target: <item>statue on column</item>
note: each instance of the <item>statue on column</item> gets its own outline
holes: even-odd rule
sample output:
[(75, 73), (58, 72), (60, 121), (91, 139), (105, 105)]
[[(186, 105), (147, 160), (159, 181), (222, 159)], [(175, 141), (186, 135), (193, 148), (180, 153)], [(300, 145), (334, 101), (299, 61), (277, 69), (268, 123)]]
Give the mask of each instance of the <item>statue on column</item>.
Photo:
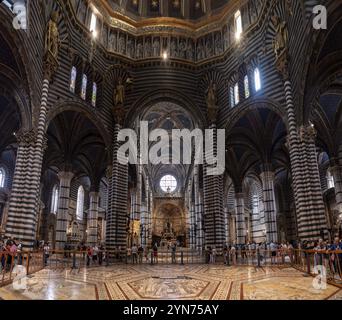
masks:
[(122, 105), (124, 104), (125, 96), (125, 87), (122, 82), (122, 78), (119, 78), (118, 84), (116, 86), (114, 90), (114, 104), (115, 106)]
[(59, 17), (57, 10), (51, 13), (51, 17), (47, 25), (45, 36), (45, 45), (44, 68), (44, 78), (50, 80), (56, 71), (58, 67), (58, 56), (60, 44), (61, 43), (57, 24)]
[(125, 84), (123, 83), (123, 79), (120, 77), (114, 91), (113, 97), (114, 107), (113, 111), (115, 119), (118, 123), (122, 122), (125, 116), (124, 104), (125, 100), (126, 92), (126, 86), (127, 86), (133, 83), (132, 82), (130, 78), (126, 78)]
[(45, 49), (46, 53), (51, 54), (54, 59), (57, 61), (60, 44), (60, 40), (58, 28), (58, 24), (57, 26), (59, 16), (57, 11), (54, 11), (51, 15), (51, 17), (48, 23), (45, 38)]
[(206, 100), (208, 111), (208, 117), (211, 122), (215, 122), (216, 120), (218, 110), (217, 101), (217, 91), (216, 84), (211, 81), (207, 90), (206, 95)]
[(275, 36), (273, 42), (273, 48), (276, 58), (276, 67), (278, 71), (282, 74), (285, 79), (288, 78), (288, 32), (287, 25), (285, 21), (281, 21), (280, 17), (274, 15), (271, 18), (275, 28)]
[(280, 17), (279, 17), (275, 15), (271, 18), (275, 28), (275, 37), (273, 43), (273, 49), (275, 53), (277, 59), (287, 50), (288, 46), (288, 34), (287, 25), (285, 21), (281, 21)]

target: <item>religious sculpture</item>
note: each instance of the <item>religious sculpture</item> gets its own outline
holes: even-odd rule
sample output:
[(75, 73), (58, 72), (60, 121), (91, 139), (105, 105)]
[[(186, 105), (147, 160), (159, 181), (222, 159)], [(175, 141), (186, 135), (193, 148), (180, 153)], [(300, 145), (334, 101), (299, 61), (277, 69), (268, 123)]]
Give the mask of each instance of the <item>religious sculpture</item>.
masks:
[(277, 59), (281, 56), (282, 53), (287, 50), (288, 40), (288, 33), (287, 26), (285, 21), (281, 21), (280, 17), (276, 16), (272, 16), (272, 21), (274, 25), (275, 29), (275, 37), (273, 43), (273, 49)]
[(189, 60), (193, 60), (193, 43), (190, 41), (189, 41), (187, 46), (186, 53), (186, 58)]
[(201, 40), (199, 40), (197, 46), (197, 61), (202, 60), (204, 57), (204, 53), (202, 44)]
[(127, 55), (130, 57), (134, 57), (134, 49), (133, 42), (131, 38), (128, 38), (127, 43)]
[(174, 39), (171, 40), (170, 49), (171, 57), (177, 57), (177, 47), (176, 40)]
[(160, 43), (158, 38), (154, 40), (153, 45), (153, 56), (156, 57), (160, 56)]
[(221, 39), (220, 35), (218, 33), (215, 37), (215, 52), (216, 54), (220, 54), (222, 50)]
[(227, 25), (224, 30), (224, 50), (227, 50), (229, 47), (229, 33)]
[(208, 111), (208, 117), (211, 122), (215, 122), (216, 120), (218, 108), (217, 103), (217, 91), (216, 84), (211, 81), (207, 90), (206, 95), (206, 100)]
[(114, 104), (115, 106), (122, 105), (124, 104), (125, 96), (125, 87), (122, 82), (122, 78), (120, 78), (117, 85), (116, 86), (114, 90)]
[(205, 57), (208, 58), (212, 56), (212, 41), (208, 38), (207, 40), (206, 38), (205, 45)]
[(125, 54), (126, 49), (125, 46), (125, 40), (124, 35), (121, 35), (119, 39), (118, 50), (119, 53)]
[(57, 11), (55, 11), (51, 14), (51, 18), (48, 23), (45, 38), (45, 49), (47, 54), (49, 54), (57, 61), (60, 44), (60, 36), (59, 38), (58, 24), (57, 26), (59, 16)]
[(136, 49), (136, 58), (140, 59), (143, 58), (143, 47), (141, 41), (138, 41)]
[(150, 40), (146, 40), (145, 45), (145, 57), (150, 57), (151, 55), (151, 44)]
[(186, 44), (184, 39), (183, 38), (180, 42), (179, 47), (179, 54), (180, 58), (183, 58), (183, 60), (186, 56)]
[(110, 37), (110, 44), (109, 46), (111, 51), (116, 51), (116, 34), (114, 33), (112, 33)]

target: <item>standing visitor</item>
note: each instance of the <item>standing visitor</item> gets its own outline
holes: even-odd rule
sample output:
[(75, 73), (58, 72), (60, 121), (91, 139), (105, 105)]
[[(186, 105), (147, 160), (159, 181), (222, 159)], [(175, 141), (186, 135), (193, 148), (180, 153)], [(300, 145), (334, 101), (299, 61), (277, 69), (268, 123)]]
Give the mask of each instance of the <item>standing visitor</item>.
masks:
[(143, 261), (144, 249), (142, 245), (140, 245), (138, 249), (138, 254), (139, 264), (142, 264)]
[(172, 244), (171, 250), (172, 262), (173, 264), (176, 263), (176, 244), (174, 244), (176, 243)]
[(153, 248), (153, 253), (154, 263), (158, 263), (158, 248), (156, 243)]
[(230, 250), (231, 259), (234, 266), (235, 265), (236, 265), (237, 258), (236, 253), (236, 248), (234, 244), (233, 244)]
[(44, 254), (44, 263), (46, 267), (48, 263), (49, 254), (50, 256), (50, 247), (48, 241), (44, 246), (43, 250)]
[(270, 248), (271, 254), (271, 264), (276, 264), (277, 248), (277, 244), (272, 241), (271, 242), (269, 248)]
[(138, 263), (138, 246), (137, 248), (136, 244), (133, 244), (132, 248), (132, 252), (133, 264)]

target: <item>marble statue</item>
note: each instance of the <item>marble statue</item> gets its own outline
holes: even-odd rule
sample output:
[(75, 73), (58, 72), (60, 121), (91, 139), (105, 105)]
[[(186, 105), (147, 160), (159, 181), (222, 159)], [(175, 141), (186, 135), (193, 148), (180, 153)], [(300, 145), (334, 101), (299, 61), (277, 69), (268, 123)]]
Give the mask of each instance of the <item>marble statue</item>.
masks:
[(140, 59), (143, 58), (143, 49), (142, 42), (140, 41), (138, 41), (136, 49), (136, 58)]
[(59, 16), (57, 11), (55, 11), (51, 14), (51, 18), (48, 23), (45, 38), (45, 50), (52, 55), (57, 61), (60, 44), (60, 40), (58, 28), (58, 24), (57, 26)]
[(212, 56), (212, 44), (210, 39), (206, 39), (205, 44), (205, 57), (208, 58)]
[(173, 39), (171, 41), (170, 47), (170, 51), (171, 57), (177, 57), (177, 46), (176, 41), (177, 40)]
[(110, 40), (110, 44), (109, 46), (111, 51), (116, 51), (116, 33), (111, 33)]
[(125, 54), (126, 50), (125, 45), (125, 39), (124, 35), (121, 35), (119, 39), (118, 50), (119, 53)]
[(215, 52), (216, 54), (220, 54), (222, 51), (222, 47), (221, 38), (219, 34), (216, 34), (215, 39)]
[(124, 103), (125, 97), (125, 87), (122, 82), (122, 78), (119, 78), (118, 84), (117, 85), (114, 90), (114, 105), (116, 106), (121, 105), (121, 107)]
[(152, 48), (151, 50), (151, 44), (150, 40), (146, 40), (145, 45), (145, 57), (150, 57), (152, 52), (151, 53)]
[(223, 38), (224, 36), (224, 50), (227, 50), (229, 47), (229, 33), (227, 25), (224, 29)]
[(217, 103), (217, 91), (216, 84), (211, 81), (207, 90), (206, 95), (206, 100), (208, 111), (208, 117), (211, 122), (215, 122), (217, 117), (218, 108)]
[(186, 53), (186, 58), (189, 60), (193, 60), (193, 53), (194, 55), (193, 48), (193, 43), (190, 41), (189, 41), (187, 46)]
[(128, 38), (127, 43), (127, 55), (130, 57), (134, 57), (134, 47), (133, 42), (131, 38)]
[(186, 55), (186, 43), (184, 39), (182, 39), (179, 44), (179, 57), (185, 59)]
[(156, 57), (160, 56), (160, 42), (158, 38), (156, 38), (153, 43), (153, 56)]
[(273, 49), (277, 59), (278, 59), (281, 54), (286, 50), (287, 50), (288, 40), (288, 32), (286, 22), (282, 21), (281, 21), (280, 17), (276, 16), (272, 16), (272, 21), (274, 25), (275, 29), (275, 35), (273, 43)]

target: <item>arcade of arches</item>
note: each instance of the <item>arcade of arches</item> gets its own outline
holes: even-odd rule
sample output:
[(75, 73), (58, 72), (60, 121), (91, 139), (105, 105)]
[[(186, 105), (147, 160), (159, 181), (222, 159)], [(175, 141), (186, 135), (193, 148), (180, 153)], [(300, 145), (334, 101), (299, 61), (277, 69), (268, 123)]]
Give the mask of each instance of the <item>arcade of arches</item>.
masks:
[[(209, 245), (221, 249), (226, 244), (244, 244), (248, 242), (276, 242), (325, 239), (329, 241), (342, 233), (342, 95), (341, 40), (342, 26), (340, 1), (324, 0), (329, 13), (329, 30), (313, 30), (312, 25), (312, 8), (317, 1), (254, 0), (242, 1), (185, 1), (184, 5), (176, 6), (174, 1), (128, 1), (112, 1), (57, 0), (53, 1), (29, 1), (28, 30), (12, 29), (12, 0), (0, 4), (0, 236), (21, 239), (25, 248), (30, 249), (43, 240), (56, 249), (73, 248), (82, 243), (89, 245), (102, 244), (109, 249), (130, 247), (134, 243), (148, 247), (155, 243), (163, 247), (173, 241), (182, 247), (201, 250)], [(130, 128), (141, 135), (141, 121), (147, 121), (149, 130), (163, 129), (170, 133), (174, 129), (225, 129), (225, 171), (220, 175), (206, 175), (210, 164), (144, 164), (138, 151), (138, 162), (125, 165), (118, 161), (117, 154), (120, 144), (117, 138), (120, 129)], [(155, 141), (148, 144), (150, 150), (158, 145)]]

